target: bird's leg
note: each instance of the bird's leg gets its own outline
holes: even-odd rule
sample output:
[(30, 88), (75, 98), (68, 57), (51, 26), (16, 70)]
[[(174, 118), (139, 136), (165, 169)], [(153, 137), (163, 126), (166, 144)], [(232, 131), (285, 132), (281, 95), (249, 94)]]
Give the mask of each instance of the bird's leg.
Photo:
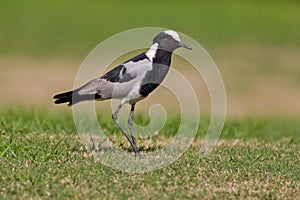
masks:
[(115, 111), (112, 115), (112, 117), (115, 122), (118, 126), (122, 133), (124, 134), (131, 145), (136, 155), (139, 155), (139, 152), (137, 148), (134, 143), (133, 143), (124, 129), (121, 125), (119, 121), (118, 122), (118, 118), (117, 116), (121, 108), (124, 104), (120, 103), (116, 110)]
[(136, 142), (133, 131), (132, 126), (133, 125), (132, 118), (134, 112), (135, 104), (131, 104), (131, 108), (128, 120), (128, 125), (131, 135), (133, 144), (136, 146), (137, 146), (136, 143)]

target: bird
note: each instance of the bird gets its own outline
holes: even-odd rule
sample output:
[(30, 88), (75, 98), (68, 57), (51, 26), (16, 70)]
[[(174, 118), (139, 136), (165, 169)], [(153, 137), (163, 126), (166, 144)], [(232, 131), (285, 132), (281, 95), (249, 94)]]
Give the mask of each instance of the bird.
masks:
[[(111, 99), (119, 99), (120, 101), (116, 109), (112, 114), (112, 118), (120, 130), (125, 136), (133, 149), (135, 155), (141, 157), (133, 131), (133, 122), (132, 118), (134, 113), (136, 103), (145, 98), (159, 86), (166, 76), (171, 65), (171, 58), (174, 51), (181, 47), (192, 50), (192, 48), (180, 40), (179, 34), (173, 30), (166, 30), (157, 34), (153, 39), (151, 47), (145, 52), (141, 53), (117, 66), (106, 73), (105, 74), (90, 81), (78, 88), (64, 93), (57, 94), (53, 97), (55, 100), (55, 104), (67, 103), (68, 107), (83, 101), (96, 100), (101, 101)], [(130, 110), (128, 120), (128, 126), (131, 136), (129, 136), (121, 124), (118, 119), (118, 113), (125, 104), (130, 104)]]

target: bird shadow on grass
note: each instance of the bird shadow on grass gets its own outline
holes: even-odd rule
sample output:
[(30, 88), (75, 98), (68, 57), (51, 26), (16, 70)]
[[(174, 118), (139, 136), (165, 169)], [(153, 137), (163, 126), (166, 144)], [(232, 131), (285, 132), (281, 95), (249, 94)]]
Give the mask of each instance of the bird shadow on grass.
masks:
[[(111, 142), (111, 141), (108, 143), (107, 144), (108, 138), (101, 140), (98, 138), (94, 136), (90, 135), (88, 139), (89, 140), (86, 140), (86, 149), (92, 153), (98, 153), (111, 152), (124, 151), (129, 153), (133, 153), (134, 152), (132, 147), (124, 145), (123, 143), (117, 142)], [(154, 152), (163, 149), (164, 147), (163, 145), (155, 144), (157, 145), (145, 144), (143, 145), (142, 143), (138, 146), (138, 150), (141, 152), (147, 153), (148, 152)]]
[[(143, 146), (139, 146), (138, 149), (140, 152), (153, 152), (158, 150), (163, 149), (163, 146), (151, 147)], [(134, 152), (132, 148), (130, 147), (126, 147), (122, 145), (120, 146), (122, 150), (129, 152)]]
[[(118, 147), (120, 148), (113, 146), (109, 147), (105, 147), (101, 146), (103, 147), (94, 148), (90, 148), (88, 149), (92, 152), (97, 152), (95, 153), (102, 152), (111, 151), (120, 150), (120, 149), (129, 153), (130, 153), (134, 152), (132, 148), (130, 147), (126, 147), (121, 145), (121, 146)], [(154, 152), (158, 150), (163, 149), (163, 147), (162, 146), (156, 147), (151, 147), (141, 146), (137, 149), (141, 152)]]

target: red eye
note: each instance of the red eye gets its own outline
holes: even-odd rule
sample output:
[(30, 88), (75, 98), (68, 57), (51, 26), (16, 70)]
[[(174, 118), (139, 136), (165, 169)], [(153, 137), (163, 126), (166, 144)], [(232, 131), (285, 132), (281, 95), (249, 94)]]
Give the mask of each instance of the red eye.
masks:
[(169, 35), (168, 38), (169, 40), (173, 40), (173, 37)]

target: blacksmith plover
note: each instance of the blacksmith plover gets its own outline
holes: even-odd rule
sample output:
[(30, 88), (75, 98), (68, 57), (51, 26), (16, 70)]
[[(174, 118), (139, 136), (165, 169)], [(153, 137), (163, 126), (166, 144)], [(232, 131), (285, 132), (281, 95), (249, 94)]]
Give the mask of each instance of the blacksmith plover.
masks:
[[(126, 137), (133, 149), (136, 155), (140, 156), (132, 128), (132, 118), (136, 103), (146, 97), (155, 89), (159, 86), (167, 74), (171, 63), (171, 58), (173, 51), (180, 47), (183, 47), (190, 50), (192, 49), (180, 40), (179, 34), (172, 30), (166, 30), (154, 37), (152, 45), (149, 50), (140, 54), (121, 64), (100, 77), (90, 81), (84, 85), (72, 91), (67, 92), (55, 95), (54, 98), (56, 104), (67, 103), (71, 106), (82, 101), (95, 100), (120, 99), (120, 103), (115, 111), (111, 116), (121, 131)], [(128, 120), (128, 125), (131, 135), (131, 139), (118, 120), (118, 114), (123, 105), (129, 103), (131, 107)]]

